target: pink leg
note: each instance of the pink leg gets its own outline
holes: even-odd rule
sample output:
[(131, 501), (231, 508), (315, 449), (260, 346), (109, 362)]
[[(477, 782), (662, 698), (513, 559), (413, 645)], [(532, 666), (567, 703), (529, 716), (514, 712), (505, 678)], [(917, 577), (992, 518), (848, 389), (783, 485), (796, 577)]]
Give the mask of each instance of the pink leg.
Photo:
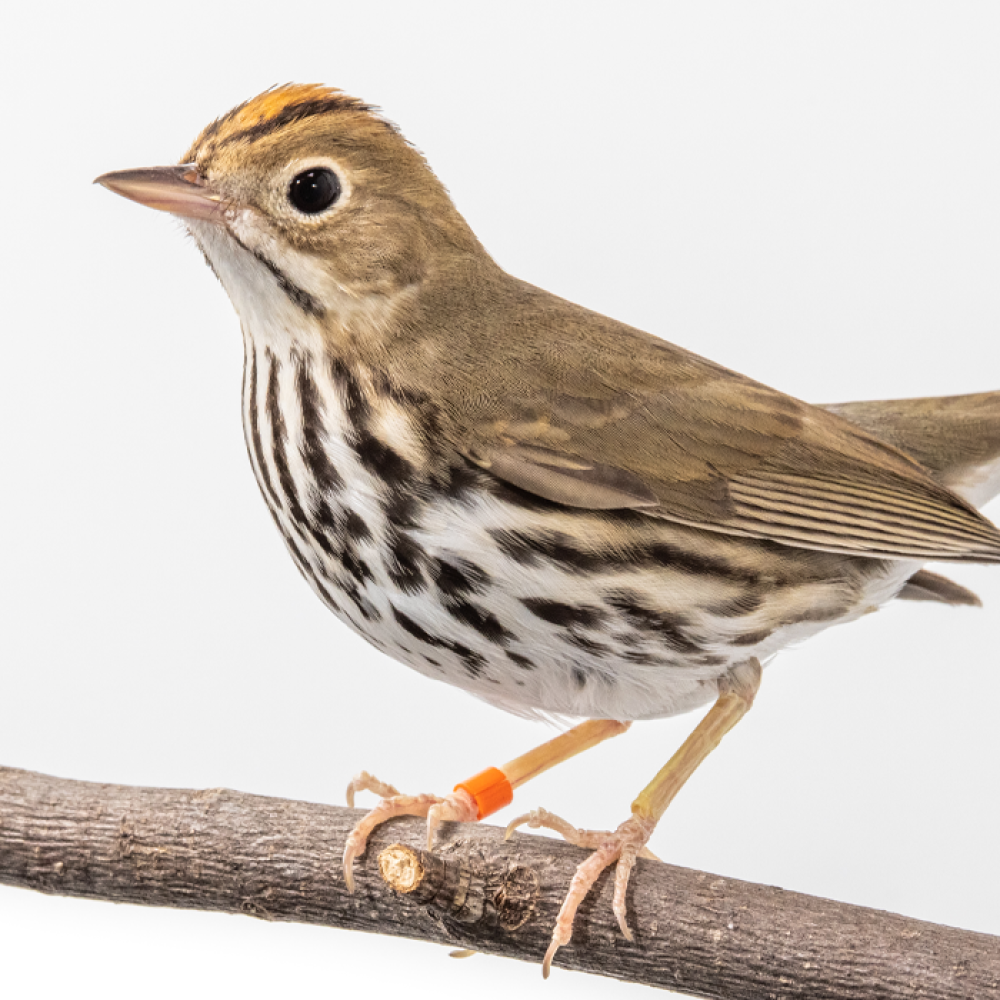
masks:
[(645, 846), (657, 823), (681, 787), (721, 739), (746, 713), (753, 703), (761, 679), (761, 666), (755, 659), (735, 666), (719, 683), (719, 698), (681, 747), (633, 802), (631, 817), (610, 833), (581, 830), (545, 810), (536, 810), (515, 819), (507, 828), (507, 837), (520, 825), (552, 829), (574, 844), (593, 850), (593, 854), (579, 865), (559, 913), (551, 941), (543, 962), (543, 976), (548, 976), (555, 952), (571, 940), (573, 924), (579, 906), (604, 868), (617, 861), (613, 910), (623, 934), (630, 942), (633, 938), (626, 919), (626, 892), (630, 875), (639, 856), (652, 856)]

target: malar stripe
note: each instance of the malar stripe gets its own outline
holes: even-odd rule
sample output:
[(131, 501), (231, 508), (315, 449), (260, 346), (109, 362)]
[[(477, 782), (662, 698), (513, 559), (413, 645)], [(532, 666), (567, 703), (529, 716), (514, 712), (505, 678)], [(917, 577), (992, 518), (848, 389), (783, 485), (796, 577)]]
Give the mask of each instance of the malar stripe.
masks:
[(281, 269), (262, 252), (248, 246), (236, 236), (227, 225), (226, 232), (235, 243), (267, 269), (275, 279), (278, 285), (285, 294), (294, 304), (308, 315), (317, 318), (323, 318), (325, 311), (317, 299), (290, 279)]
[(280, 288), (292, 302), (309, 315), (318, 318), (322, 318), (325, 311), (316, 298), (300, 286), (296, 284), (275, 264), (260, 251), (252, 250), (253, 255), (275, 278)]

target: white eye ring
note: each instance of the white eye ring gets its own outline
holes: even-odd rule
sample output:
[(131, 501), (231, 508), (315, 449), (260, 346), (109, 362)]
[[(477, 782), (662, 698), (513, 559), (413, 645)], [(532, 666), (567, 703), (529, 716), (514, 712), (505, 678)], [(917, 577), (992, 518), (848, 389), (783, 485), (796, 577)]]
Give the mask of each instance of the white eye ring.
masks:
[[(276, 179), (276, 190), (273, 194), (286, 215), (292, 215), (298, 222), (309, 223), (323, 221), (348, 201), (352, 191), (352, 186), (343, 168), (334, 160), (327, 158), (305, 158), (288, 163)], [(303, 192), (320, 198), (317, 209), (312, 210), (293, 201), (293, 191), (297, 182)], [(322, 205), (323, 185), (329, 187), (324, 194), (332, 196), (326, 205)], [(315, 175), (311, 182), (303, 179), (310, 174)], [(314, 190), (308, 192), (310, 185)]]

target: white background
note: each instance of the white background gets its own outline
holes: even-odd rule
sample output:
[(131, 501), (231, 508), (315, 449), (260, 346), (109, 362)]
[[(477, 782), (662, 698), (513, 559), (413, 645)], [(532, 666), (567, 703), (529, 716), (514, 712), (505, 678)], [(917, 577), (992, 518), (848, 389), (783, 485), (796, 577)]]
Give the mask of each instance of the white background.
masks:
[[(104, 170), (172, 162), (210, 119), (277, 81), (329, 82), (379, 105), (425, 153), (488, 248), (511, 272), (813, 401), (1000, 389), (1000, 11), (994, 3), (543, 3), (183, 4), (63, 3), (9, 9), (0, 42), (3, 94), (0, 602), (0, 763), (81, 779), (181, 787), (220, 787), (337, 803), (349, 776), (363, 766), (409, 790), (443, 790), (480, 767), (505, 760), (551, 734), (411, 673), (369, 649), (322, 609), (287, 557), (252, 480), (239, 428), (240, 338), (230, 304), (176, 223), (89, 185)], [(973, 567), (951, 572), (985, 597), (985, 611), (900, 604), (781, 656), (769, 669), (756, 707), (677, 799), (651, 846), (674, 863), (1000, 934), (998, 824), (1000, 571)], [(637, 988), (556, 970), (544, 990), (537, 967), (484, 957), (454, 963), (436, 946), (218, 915), (147, 910), (0, 889), (0, 992), (7, 996), (318, 996), (365, 990), (370, 995), (509, 997), (513, 988), (548, 998), (620, 995)], [(695, 722), (688, 717), (648, 724), (534, 782), (517, 797), (524, 808), (542, 803), (582, 825), (611, 826)]]

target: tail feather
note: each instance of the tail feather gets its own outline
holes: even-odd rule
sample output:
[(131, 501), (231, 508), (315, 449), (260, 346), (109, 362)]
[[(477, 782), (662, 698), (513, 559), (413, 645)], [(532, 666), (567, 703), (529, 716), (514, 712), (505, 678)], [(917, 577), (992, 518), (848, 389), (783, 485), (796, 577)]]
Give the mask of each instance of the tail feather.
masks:
[(968, 589), (941, 575), (922, 569), (912, 575), (897, 595), (897, 599), (915, 601), (930, 601), (952, 605), (981, 607), (982, 603), (978, 596)]
[(862, 427), (870, 433), (910, 455), (931, 472), (942, 483), (977, 507), (981, 507), (1000, 493), (1000, 391), (957, 396), (881, 401), (868, 401), (829, 405), (823, 407)]

